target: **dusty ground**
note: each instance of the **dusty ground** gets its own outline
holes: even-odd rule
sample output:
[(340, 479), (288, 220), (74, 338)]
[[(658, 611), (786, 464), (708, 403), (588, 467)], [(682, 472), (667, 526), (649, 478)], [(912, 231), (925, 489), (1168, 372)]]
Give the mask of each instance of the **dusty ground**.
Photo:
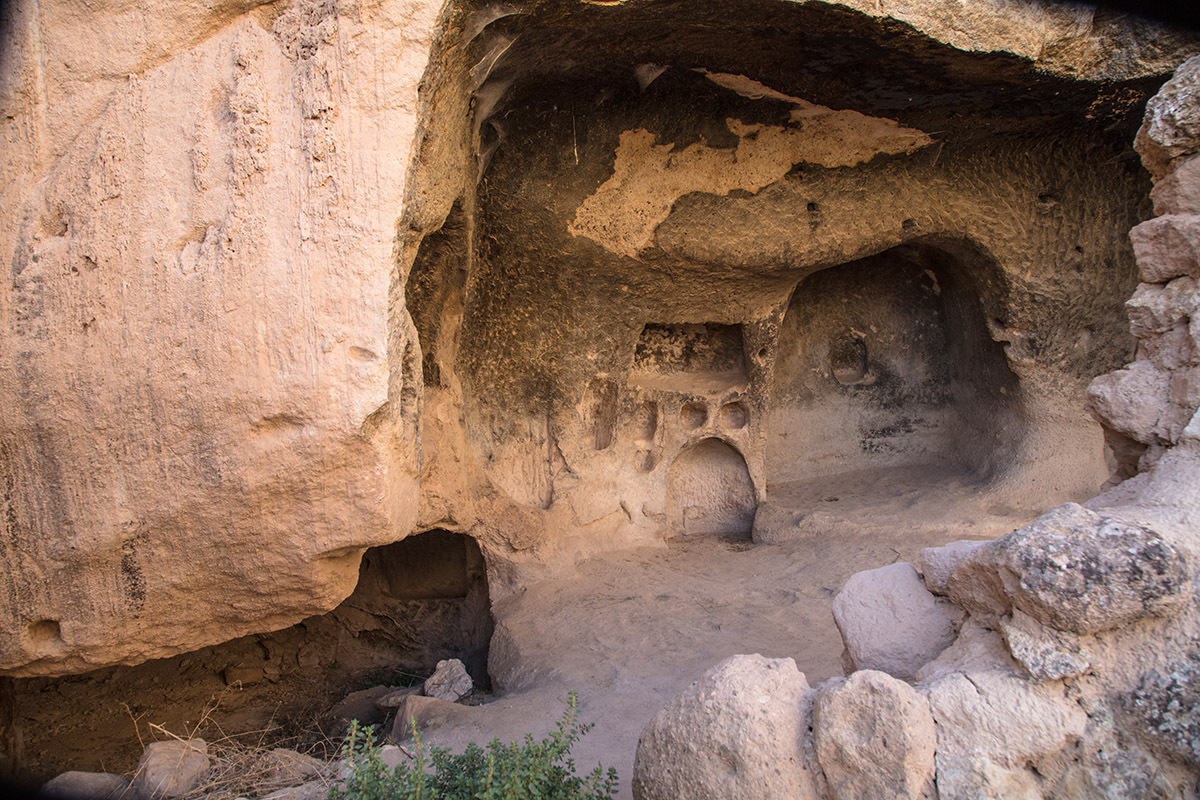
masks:
[[(920, 549), (960, 538), (990, 538), (1007, 532), (1037, 516), (987, 516), (971, 525), (942, 510), (937, 524), (911, 524), (925, 506), (944, 503), (945, 495), (922, 502), (903, 494), (857, 512), (876, 521), (868, 533), (850, 533), (855, 514), (844, 518), (837, 534), (765, 546), (704, 536), (673, 540), (667, 548), (626, 550), (583, 562), (575, 580), (538, 583), (496, 607), (498, 637), (493, 644), (493, 678), (516, 690), (489, 705), (472, 708), (432, 726), (427, 738), (437, 745), (460, 746), (471, 740), (520, 738), (525, 732), (546, 730), (561, 715), (568, 690), (579, 692), (582, 718), (596, 726), (575, 748), (576, 760), (582, 770), (599, 762), (619, 769), (622, 797), (629, 797), (636, 741), (647, 720), (673, 696), (708, 668), (731, 654), (756, 652), (773, 657), (792, 657), (813, 685), (840, 673), (842, 644), (830, 611), (832, 598), (851, 574), (900, 560), (915, 561)], [(890, 534), (879, 533), (879, 520), (894, 520)], [(506, 675), (505, 639), (515, 647)]]

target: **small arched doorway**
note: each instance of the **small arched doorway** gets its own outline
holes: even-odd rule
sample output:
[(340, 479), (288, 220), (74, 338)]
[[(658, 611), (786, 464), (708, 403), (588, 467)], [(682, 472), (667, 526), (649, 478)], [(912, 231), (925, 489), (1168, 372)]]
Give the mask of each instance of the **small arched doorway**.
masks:
[(688, 447), (679, 454), (669, 469), (667, 499), (668, 524), (672, 535), (714, 534), (727, 537), (750, 538), (756, 509), (756, 496), (745, 460), (736, 449), (720, 439), (708, 438)]

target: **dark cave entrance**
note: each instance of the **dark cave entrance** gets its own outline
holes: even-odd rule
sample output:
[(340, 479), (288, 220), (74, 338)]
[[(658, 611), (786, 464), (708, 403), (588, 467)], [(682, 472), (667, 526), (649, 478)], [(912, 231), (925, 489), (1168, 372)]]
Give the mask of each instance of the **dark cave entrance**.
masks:
[(345, 642), (340, 650), (357, 650), (373, 665), (424, 674), (432, 671), (438, 661), (450, 658), (461, 659), (478, 687), (491, 687), (487, 672), (488, 648), (493, 628), (485, 562), (477, 542), (468, 536), (437, 529), (407, 537), (399, 542), (369, 549), (363, 556), (357, 589), (332, 613), (354, 634), (354, 643)]
[(330, 712), (348, 694), (379, 685), (407, 683), (431, 673), (440, 659), (461, 658), (477, 687), (490, 690), (486, 656), (493, 628), (484, 558), (474, 538), (442, 530), (432, 530), (365, 551), (355, 591), (334, 610), (275, 632), (251, 635), (170, 658), (55, 678), (27, 678), (14, 680), (15, 720), (24, 740), (20, 762), (21, 778), (33, 785), (65, 770), (132, 772), (145, 742), (160, 737), (151, 724), (178, 735), (225, 736), (253, 735), (253, 739), (320, 750), (330, 741), (324, 731), (338, 727)]

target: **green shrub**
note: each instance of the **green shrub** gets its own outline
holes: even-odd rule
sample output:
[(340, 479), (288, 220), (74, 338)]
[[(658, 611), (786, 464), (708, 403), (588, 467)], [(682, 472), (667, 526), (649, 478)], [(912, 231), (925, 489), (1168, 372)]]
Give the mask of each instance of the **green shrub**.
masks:
[(342, 751), (353, 768), (343, 787), (334, 787), (329, 796), (330, 800), (606, 800), (617, 793), (616, 769), (599, 766), (585, 778), (577, 777), (570, 749), (593, 725), (580, 725), (577, 719), (577, 696), (571, 691), (564, 715), (550, 734), (537, 743), (529, 733), (522, 742), (505, 744), (494, 738), (485, 748), (472, 743), (459, 755), (442, 748), (430, 748), (427, 753), (418, 736), (415, 720), (411, 720), (415, 743), (415, 756), (390, 771), (381, 760), (371, 730), (361, 730), (354, 722)]

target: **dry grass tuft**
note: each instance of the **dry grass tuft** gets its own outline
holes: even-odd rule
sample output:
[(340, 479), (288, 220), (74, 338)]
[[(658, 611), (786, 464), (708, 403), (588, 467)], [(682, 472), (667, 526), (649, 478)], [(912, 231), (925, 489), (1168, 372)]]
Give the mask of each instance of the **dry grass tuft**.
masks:
[[(336, 780), (337, 764), (328, 760), (338, 753), (340, 745), (326, 737), (316, 722), (291, 739), (290, 743), (303, 746), (303, 752), (285, 747), (290, 741), (280, 738), (281, 727), (272, 719), (264, 729), (231, 735), (224, 732), (212, 716), (223, 698), (217, 696), (206, 705), (199, 721), (181, 735), (152, 722), (146, 726), (159, 741), (170, 739), (178, 741), (200, 738), (206, 740), (210, 766), (201, 784), (179, 800), (233, 800), (240, 797), (257, 798), (281, 789), (314, 781), (323, 781), (328, 789)], [(130, 715), (139, 731), (139, 743), (146, 747), (140, 731), (139, 719)]]

